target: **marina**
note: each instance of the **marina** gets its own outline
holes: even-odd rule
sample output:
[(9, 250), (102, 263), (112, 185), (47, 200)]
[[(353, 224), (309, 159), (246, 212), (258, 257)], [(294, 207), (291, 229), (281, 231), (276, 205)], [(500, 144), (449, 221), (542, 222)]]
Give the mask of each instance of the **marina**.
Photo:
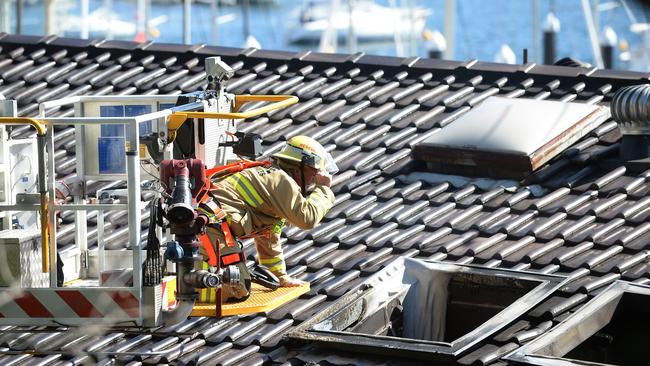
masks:
[[(290, 50), (323, 50), (329, 52), (366, 52), (380, 55), (425, 56), (431, 48), (438, 48), (439, 41), (432, 45), (422, 34), (422, 29), (447, 35), (452, 28), (452, 34), (444, 42), (452, 45), (445, 53), (445, 58), (492, 61), (503, 58), (503, 46), (513, 51), (506, 61), (521, 63), (523, 59), (523, 48), (528, 49), (529, 61), (542, 62), (544, 49), (543, 39), (549, 13), (553, 13), (559, 26), (556, 48), (556, 55), (598, 64), (591, 43), (605, 41), (607, 32), (614, 35), (614, 69), (645, 70), (649, 46), (647, 11), (638, 1), (590, 1), (588, 8), (594, 30), (590, 31), (582, 1), (564, 1), (542, 0), (516, 1), (498, 0), (487, 2), (480, 0), (384, 0), (359, 2), (420, 19), (425, 16), (417, 13), (426, 10), (426, 21), (423, 26), (416, 22), (404, 27), (398, 18), (382, 29), (400, 28), (402, 37), (390, 38), (362, 34), (363, 28), (373, 31), (360, 23), (352, 32), (359, 41), (348, 42), (349, 20), (347, 1), (336, 1), (339, 14), (336, 18), (336, 47), (331, 40), (323, 46), (317, 32), (327, 27), (322, 21), (301, 26), (301, 13), (310, 7), (310, 1), (292, 0), (252, 2), (244, 9), (243, 4), (187, 1), (68, 0), (23, 0), (22, 34), (42, 34), (45, 30), (45, 6), (47, 1), (54, 3), (51, 12), (56, 20), (52, 22), (52, 32), (61, 36), (85, 36), (80, 23), (85, 3), (89, 19), (101, 18), (99, 22), (89, 22), (88, 37), (129, 40), (149, 40), (165, 43), (199, 43), (236, 47), (245, 47), (248, 36), (252, 36), (262, 48)], [(2, 0), (4, 19), (0, 19), (0, 31), (16, 32), (16, 0)], [(386, 23), (358, 14), (358, 21), (371, 25)], [(185, 9), (190, 9), (190, 26), (184, 29), (183, 16)], [(319, 10), (332, 5), (327, 2), (316, 1)], [(148, 27), (144, 26), (144, 17), (140, 13), (147, 13)], [(449, 24), (448, 14), (452, 14), (453, 24)], [(449, 13), (451, 5), (455, 11)], [(295, 43), (291, 41), (310, 41)]]

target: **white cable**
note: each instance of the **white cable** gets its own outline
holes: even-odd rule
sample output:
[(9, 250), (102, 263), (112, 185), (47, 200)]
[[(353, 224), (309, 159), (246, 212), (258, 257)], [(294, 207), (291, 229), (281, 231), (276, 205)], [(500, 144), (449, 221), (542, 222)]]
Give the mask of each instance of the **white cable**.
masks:
[(18, 157), (18, 159), (11, 169), (10, 170), (9, 174), (11, 175), (18, 166), (24, 159), (25, 161), (26, 155), (22, 154), (21, 153)]
[(25, 174), (23, 174), (17, 179), (14, 182), (10, 189), (10, 193), (14, 193), (13, 192), (14, 189), (17, 185), (26, 175), (31, 176), (33, 172), (32, 162), (31, 157), (25, 154), (20, 154), (17, 161), (14, 165), (10, 170), (9, 176), (11, 177), (11, 175), (16, 169), (23, 161), (28, 160), (29, 168), (29, 173)]

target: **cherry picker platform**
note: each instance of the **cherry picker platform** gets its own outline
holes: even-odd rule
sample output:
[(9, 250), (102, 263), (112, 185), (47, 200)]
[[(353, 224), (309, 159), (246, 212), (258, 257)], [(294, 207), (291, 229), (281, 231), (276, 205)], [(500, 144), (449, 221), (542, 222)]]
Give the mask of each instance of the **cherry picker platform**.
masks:
[[(238, 160), (253, 147), (262, 147), (259, 137), (238, 135), (236, 126), (239, 121), (296, 103), (298, 98), (286, 95), (233, 95), (225, 92), (225, 85), (234, 72), (216, 56), (205, 59), (208, 87), (203, 91), (183, 95), (79, 96), (43, 102), (39, 107), (39, 115), (32, 117), (17, 117), (8, 100), (0, 109), (0, 125), (30, 125), (36, 129), (35, 185), (18, 196), (12, 191), (5, 195), (12, 199), (0, 203), (4, 224), (11, 220), (11, 227), (0, 232), (0, 270), (0, 298), (0, 325), (31, 326), (77, 326), (91, 323), (119, 327), (154, 327), (177, 323), (191, 316), (220, 316), (266, 311), (290, 301), (309, 290), (309, 286), (271, 290), (253, 283), (248, 300), (233, 304), (197, 304), (197, 290), (213, 288), (218, 294), (223, 287), (235, 284), (243, 271), (247, 271), (245, 255), (241, 266), (219, 266), (209, 271), (200, 268), (201, 259), (192, 245), (205, 224), (196, 212), (195, 192), (205, 178), (206, 167), (220, 166)], [(55, 151), (55, 135), (66, 126), (74, 126), (76, 159), (75, 174), (60, 178)], [(104, 228), (107, 215), (119, 211), (125, 215), (128, 230), (126, 250), (112, 250), (118, 243), (108, 242)], [(63, 213), (73, 216), (76, 228), (73, 247), (60, 254), (57, 245), (57, 219)], [(88, 188), (96, 182), (116, 182), (108, 188), (93, 192)], [(97, 229), (91, 242), (88, 220), (92, 213)], [(143, 234), (142, 222), (149, 210), (149, 231)], [(72, 110), (72, 117), (53, 116), (60, 110)], [(38, 219), (25, 219), (18, 213), (33, 212)], [(21, 264), (17, 268), (4, 265), (17, 261)], [(59, 271), (60, 260), (65, 262), (64, 271)]]

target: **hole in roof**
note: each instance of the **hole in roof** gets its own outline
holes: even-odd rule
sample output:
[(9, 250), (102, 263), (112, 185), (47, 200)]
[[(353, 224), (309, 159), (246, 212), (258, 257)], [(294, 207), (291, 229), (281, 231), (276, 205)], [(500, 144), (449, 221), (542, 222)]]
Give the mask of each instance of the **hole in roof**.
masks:
[(424, 161), (429, 171), (464, 175), (512, 178), (524, 178), (542, 166), (605, 121), (610, 116), (609, 107), (578, 103), (491, 96), (481, 104), (464, 114), (455, 121), (416, 146), (413, 152), (415, 159)]
[[(407, 290), (403, 303), (395, 300), (387, 310), (380, 309), (347, 329), (351, 332), (369, 334), (377, 334), (450, 343), (462, 337), (486, 322), (537, 286), (540, 282), (526, 280), (468, 273), (450, 273), (417, 279), (418, 283)], [(411, 275), (407, 274), (407, 281), (411, 280)], [(390, 317), (381, 317), (386, 314)]]
[(642, 295), (625, 293), (622, 297), (610, 322), (604, 327), (567, 354), (566, 358), (609, 364), (624, 365), (634, 364), (647, 357), (644, 347), (648, 345), (648, 329), (650, 329), (650, 308)]
[(647, 346), (650, 341), (650, 287), (640, 286), (626, 282), (618, 281), (594, 298), (564, 321), (537, 339), (509, 355), (507, 359), (532, 365), (564, 365), (575, 364), (614, 365), (625, 365), (644, 364), (647, 359)]
[(290, 338), (315, 341), (320, 345), (346, 348), (352, 351), (388, 354), (399, 357), (450, 360), (513, 321), (541, 301), (561, 284), (562, 277), (451, 264), (406, 258), (401, 258), (367, 280), (359, 290), (349, 293), (329, 307), (303, 324), (290, 334)]

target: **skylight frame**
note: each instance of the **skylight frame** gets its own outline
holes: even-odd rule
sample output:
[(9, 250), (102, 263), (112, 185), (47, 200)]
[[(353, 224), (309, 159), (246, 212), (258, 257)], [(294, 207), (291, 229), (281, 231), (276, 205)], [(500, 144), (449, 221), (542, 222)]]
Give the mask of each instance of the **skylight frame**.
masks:
[(450, 174), (522, 179), (534, 172), (588, 134), (611, 117), (609, 107), (605, 105), (524, 98), (509, 98), (501, 96), (490, 96), (484, 101), (461, 116), (451, 124), (440, 131), (415, 145), (413, 151), (414, 158), (425, 163), (428, 171)]
[[(512, 361), (521, 364), (539, 366), (556, 366), (595, 365), (604, 366), (610, 364), (566, 358), (558, 354), (566, 355), (610, 323), (620, 301), (625, 293), (629, 293), (646, 296), (650, 296), (650, 286), (618, 280), (597, 295), (586, 304), (557, 325), (539, 337), (505, 356), (504, 360)], [(541, 354), (540, 351), (545, 351), (552, 354)], [(601, 316), (605, 314), (606, 318)]]
[(454, 360), (480, 342), (501, 330), (540, 303), (563, 285), (567, 277), (562, 276), (504, 269), (495, 269), (472, 265), (465, 265), (427, 260), (420, 260), (434, 266), (436, 271), (458, 273), (462, 272), (477, 275), (504, 277), (513, 279), (538, 282), (539, 284), (490, 319), (467, 334), (450, 342), (431, 341), (427, 340), (329, 330), (316, 329), (318, 325), (329, 322), (333, 324), (341, 310), (347, 310), (346, 316), (358, 316), (364, 301), (364, 297), (372, 290), (372, 283), (381, 283), (387, 272), (395, 273), (404, 270), (404, 258), (399, 258), (380, 272), (372, 276), (360, 287), (343, 296), (333, 304), (306, 321), (289, 333), (288, 337), (295, 340), (313, 342), (321, 345), (340, 348), (355, 352), (362, 352), (380, 354), (409, 358), (417, 358), (443, 362)]

